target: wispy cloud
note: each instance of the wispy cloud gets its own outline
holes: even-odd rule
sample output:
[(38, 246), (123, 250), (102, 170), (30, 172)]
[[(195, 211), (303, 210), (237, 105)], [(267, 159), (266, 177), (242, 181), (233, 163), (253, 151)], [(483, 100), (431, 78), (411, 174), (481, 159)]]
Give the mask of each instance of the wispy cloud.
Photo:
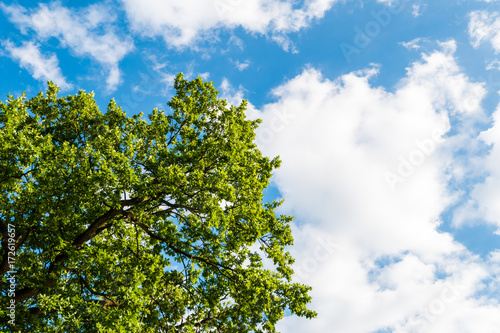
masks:
[(43, 81), (52, 81), (59, 85), (64, 90), (71, 89), (73, 84), (68, 83), (61, 70), (59, 67), (59, 62), (55, 54), (43, 54), (35, 43), (31, 42), (24, 42), (21, 46), (17, 46), (9, 40), (5, 40), (0, 43), (4, 49), (12, 59), (18, 62), (20, 66), (28, 71), (35, 79)]
[(412, 5), (412, 14), (414, 17), (418, 17), (421, 16), (427, 5), (423, 3), (417, 3)]
[(240, 71), (242, 71), (248, 68), (250, 64), (251, 63), (247, 60), (243, 61), (245, 62), (241, 62), (237, 60), (234, 63), (236, 68)]
[(400, 42), (399, 44), (408, 49), (409, 50), (417, 50), (421, 48), (421, 44), (428, 41), (428, 38), (418, 37), (408, 42)]
[(500, 53), (500, 13), (496, 12), (480, 11), (475, 11), (470, 14), (469, 30), (469, 34), (471, 41), (472, 45), (477, 48), (483, 42), (489, 42), (496, 53)]
[(121, 81), (121, 75), (118, 64), (134, 47), (130, 38), (117, 36), (112, 25), (116, 19), (112, 9), (102, 4), (92, 5), (77, 11), (62, 7), (60, 3), (54, 2), (49, 4), (39, 4), (38, 8), (29, 10), (19, 5), (15, 4), (8, 6), (0, 2), (0, 7), (7, 15), (10, 21), (17, 25), (22, 33), (27, 34), (30, 30), (35, 32), (37, 40), (46, 40), (50, 38), (57, 38), (63, 47), (67, 47), (77, 56), (90, 58), (101, 64), (107, 73), (107, 89), (114, 92)]

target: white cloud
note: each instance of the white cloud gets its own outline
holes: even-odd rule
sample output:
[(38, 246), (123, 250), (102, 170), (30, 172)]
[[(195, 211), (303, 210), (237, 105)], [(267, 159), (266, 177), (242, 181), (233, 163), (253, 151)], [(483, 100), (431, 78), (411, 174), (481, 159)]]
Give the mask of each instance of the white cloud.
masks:
[(108, 77), (106, 80), (107, 85), (109, 90), (112, 91), (116, 90), (116, 89), (121, 82), (121, 74), (119, 68), (116, 66), (114, 66), (110, 68)]
[(488, 70), (492, 70), (497, 69), (495, 70), (500, 70), (500, 61), (498, 60), (494, 60), (492, 61), (487, 65), (486, 69)]
[(409, 50), (417, 50), (421, 48), (421, 43), (426, 42), (428, 42), (428, 39), (426, 38), (419, 37), (407, 42), (400, 42), (399, 44), (408, 49)]
[[(477, 140), (477, 133), (471, 132), (471, 124), (484, 116), (480, 103), (485, 93), (483, 84), (472, 82), (461, 70), (454, 60), (455, 41), (440, 43), (442, 50), (422, 55), (422, 60), (412, 64), (393, 92), (372, 85), (369, 80), (380, 71), (377, 67), (347, 74), (333, 81), (324, 78), (317, 70), (310, 68), (275, 89), (273, 93), (277, 100), (262, 107), (261, 111), (252, 111), (264, 120), (257, 132), (257, 142), (267, 156), (279, 155), (283, 162), (281, 168), (275, 171), (272, 181), (286, 199), (282, 212), (296, 216), (297, 225), (293, 225), (295, 244), (290, 250), (297, 260), (294, 267), (299, 281), (312, 285), (313, 307), (319, 314), (318, 319), (311, 321), (289, 316), (279, 323), (279, 330), (286, 332), (328, 332), (365, 333), (391, 327), (394, 332), (496, 332), (500, 321), (493, 313), (500, 311), (500, 306), (493, 298), (474, 296), (486, 288), (485, 279), (497, 274), (492, 265), (471, 254), (448, 233), (438, 231), (441, 213), (456, 201), (457, 195), (446, 186), (463, 162), (455, 159), (454, 153), (460, 149), (475, 147), (468, 141)], [(425, 160), (392, 191), (383, 177), (387, 171), (397, 173), (402, 159), (411, 155), (418, 150)], [(226, 79), (221, 91), (239, 101), (242, 97), (243, 89), (234, 90)], [(435, 138), (436, 129), (448, 134)], [(329, 246), (329, 236), (335, 239), (335, 246)]]
[(476, 48), (483, 42), (489, 42), (495, 51), (496, 53), (500, 53), (500, 14), (497, 12), (479, 11), (475, 11), (470, 14), (469, 31), (469, 36), (470, 36), (472, 45)]
[(417, 4), (413, 4), (412, 7), (412, 14), (415, 18), (416, 17), (420, 16), (427, 6), (426, 4), (419, 3)]
[(482, 220), (496, 226), (500, 231), (500, 207), (498, 203), (500, 202), (500, 171), (498, 167), (500, 162), (500, 105), (492, 116), (493, 120), (493, 126), (489, 129), (481, 133), (479, 137), (490, 149), (489, 153), (485, 158), (481, 160), (481, 165), (477, 167), (486, 173), (486, 177), (483, 182), (475, 185), (469, 199), (466, 203), (457, 213), (454, 217), (454, 221), (455, 225), (472, 224), (477, 223)]
[(150, 0), (122, 0), (129, 19), (137, 32), (147, 36), (161, 36), (169, 44), (175, 47), (193, 46), (198, 41), (212, 38), (216, 30), (220, 28), (232, 29), (241, 27), (248, 32), (271, 36), (285, 48), (294, 49), (284, 34), (294, 32), (308, 26), (312, 20), (321, 18), (324, 14), (337, 0), (314, 0), (306, 1), (300, 6), (294, 6), (293, 2), (278, 0), (196, 0), (172, 1)]
[(232, 45), (236, 46), (239, 50), (243, 50), (244, 48), (244, 44), (243, 40), (233, 35), (229, 38), (228, 42), (228, 45)]
[[(236, 90), (225, 77), (224, 77), (220, 87), (220, 97), (227, 100), (228, 104), (236, 106), (239, 106), (244, 98), (245, 89), (240, 85)], [(253, 104), (247, 101), (247, 106), (246, 115), (248, 119), (253, 120), (258, 119), (260, 115), (259, 111), (255, 107)]]
[(378, 3), (383, 3), (388, 5), (392, 5), (395, 0), (377, 0)]
[(203, 81), (207, 81), (210, 76), (210, 73), (208, 72), (204, 72), (202, 73), (198, 73), (198, 75)]
[(390, 6), (399, 6), (407, 4), (410, 0), (377, 0), (378, 3), (382, 3), (387, 5)]
[(247, 60), (243, 61), (245, 62), (241, 62), (237, 60), (236, 59), (235, 63), (234, 63), (236, 68), (240, 71), (242, 71), (248, 68), (250, 64), (251, 63)]
[(117, 36), (111, 24), (116, 20), (111, 9), (103, 5), (92, 5), (75, 12), (63, 7), (57, 1), (48, 5), (40, 3), (38, 8), (30, 10), (18, 5), (7, 6), (0, 2), (0, 7), (7, 15), (10, 21), (17, 25), (23, 34), (30, 30), (34, 31), (40, 40), (45, 40), (51, 38), (57, 38), (63, 47), (68, 47), (76, 56), (89, 57), (102, 65), (107, 72), (107, 86), (109, 91), (115, 91), (121, 80), (121, 74), (117, 64), (134, 48), (131, 40)]
[[(132, 87), (133, 93), (137, 96), (135, 99), (140, 100), (146, 96), (168, 96), (172, 94), (171, 89), (173, 89), (176, 76), (178, 73), (176, 69), (180, 67), (177, 65), (173, 65), (168, 61), (166, 56), (160, 56), (145, 53), (144, 57), (149, 63), (145, 70), (138, 73), (141, 79), (138, 83)], [(190, 80), (199, 77), (206, 81), (210, 78), (210, 72), (195, 72), (196, 63), (191, 62), (182, 66), (184, 78)]]
[(60, 86), (60, 88), (64, 90), (72, 88), (72, 84), (68, 83), (62, 73), (60, 68), (59, 68), (57, 56), (55, 54), (47, 55), (42, 54), (38, 46), (32, 42), (25, 42), (20, 46), (16, 46), (9, 40), (5, 40), (0, 43), (6, 52), (7, 51), (12, 59), (19, 62), (20, 66), (28, 71), (35, 79), (43, 81), (52, 81)]

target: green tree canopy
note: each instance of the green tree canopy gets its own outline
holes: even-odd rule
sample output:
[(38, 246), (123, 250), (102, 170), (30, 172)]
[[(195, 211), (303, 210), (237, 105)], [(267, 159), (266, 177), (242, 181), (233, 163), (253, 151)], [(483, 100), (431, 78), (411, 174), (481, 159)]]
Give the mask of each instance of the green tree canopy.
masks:
[[(275, 324), (289, 310), (292, 314), (312, 318), (316, 313), (306, 308), (310, 287), (291, 281), (293, 260), (285, 247), (293, 243), (290, 226), (291, 217), (275, 214), (280, 202), (263, 203), (263, 190), (268, 186), (273, 168), (279, 167), (280, 159), (263, 157), (254, 142), (258, 121), (245, 120), (245, 101), (237, 107), (227, 105), (210, 82), (186, 81), (180, 73), (175, 80), (176, 94), (168, 104), (171, 109), (168, 113), (156, 109), (144, 121), (142, 113), (128, 118), (112, 99), (105, 114), (99, 111), (92, 94), (81, 91), (75, 95), (57, 97), (58, 87), (50, 82), (47, 91), (27, 100), (24, 95), (0, 103), (0, 203), (2, 299), (0, 329), (29, 332), (275, 332)], [(15, 239), (15, 275), (9, 263), (9, 239)], [(15, 326), (9, 324), (7, 304), (15, 299)], [(16, 280), (15, 296), (8, 293), (12, 274)], [(263, 267), (263, 256), (270, 258), (275, 265), (271, 268)]]

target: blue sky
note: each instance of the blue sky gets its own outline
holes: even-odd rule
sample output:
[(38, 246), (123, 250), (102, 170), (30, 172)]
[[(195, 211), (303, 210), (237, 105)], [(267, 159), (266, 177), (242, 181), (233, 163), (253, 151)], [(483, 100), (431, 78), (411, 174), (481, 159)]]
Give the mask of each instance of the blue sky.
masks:
[(296, 243), (290, 251), (296, 258), (297, 280), (313, 286), (311, 307), (320, 314), (314, 321), (288, 316), (278, 325), (281, 332), (497, 332), (500, 325), (500, 168), (500, 1), (490, 0), (449, 1), (409, 0), (320, 0), (298, 1), (264, 0), (185, 0), (181, 2), (154, 0), (66, 1), (52, 2), (0, 2), (0, 42), (0, 93), (32, 96), (45, 89), (48, 79), (58, 83), (66, 95), (82, 89), (93, 92), (103, 111), (112, 97), (130, 115), (165, 107), (173, 92), (173, 77), (181, 71), (189, 78), (201, 77), (214, 82), (222, 97), (237, 105), (243, 98), (249, 100), (248, 117), (264, 119), (257, 133), (257, 144), (266, 155), (282, 157), (282, 167), (276, 171), (266, 199), (286, 198), (281, 212), (296, 216), (293, 226)]

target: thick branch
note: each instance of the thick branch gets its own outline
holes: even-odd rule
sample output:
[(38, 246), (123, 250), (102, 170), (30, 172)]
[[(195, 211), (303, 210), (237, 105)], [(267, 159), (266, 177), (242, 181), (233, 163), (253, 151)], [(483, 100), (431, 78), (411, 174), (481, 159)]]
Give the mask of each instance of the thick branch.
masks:
[[(47, 278), (39, 288), (25, 288), (16, 292), (16, 302), (22, 302), (38, 294), (40, 287), (44, 287), (48, 288), (54, 285), (57, 277), (60, 273), (59, 271), (68, 256), (65, 252), (56, 256), (55, 260), (50, 265)], [(123, 213), (123, 210), (111, 209), (96, 219), (86, 230), (76, 237), (72, 244), (78, 249), (80, 249), (82, 245), (92, 238), (96, 236), (100, 228), (101, 228), (109, 222), (115, 217)]]
[(84, 278), (80, 277), (79, 276), (79, 281), (85, 286), (87, 290), (89, 290), (91, 294), (97, 296), (101, 296), (109, 299), (107, 294), (105, 293), (101, 293), (97, 292), (94, 290), (92, 288)]
[(17, 179), (21, 179), (27, 175), (31, 172), (35, 170), (36, 169), (31, 169), (21, 174), (15, 175), (9, 175), (5, 178), (0, 181), (0, 185), (6, 181), (12, 178)]
[(98, 218), (82, 233), (76, 237), (72, 244), (79, 249), (86, 242), (96, 236), (98, 230), (101, 228), (115, 217), (119, 215), (124, 211), (116, 209), (110, 209), (110, 210)]

